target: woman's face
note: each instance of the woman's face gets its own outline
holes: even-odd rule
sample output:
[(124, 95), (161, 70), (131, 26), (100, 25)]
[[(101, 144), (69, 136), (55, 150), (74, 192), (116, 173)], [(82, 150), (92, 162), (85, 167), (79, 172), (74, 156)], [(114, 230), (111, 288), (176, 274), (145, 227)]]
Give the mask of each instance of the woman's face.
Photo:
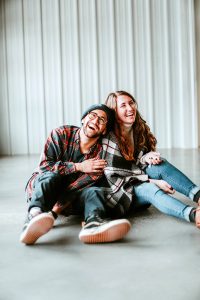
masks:
[(124, 95), (121, 95), (117, 97), (117, 101), (116, 112), (119, 120), (125, 125), (133, 125), (134, 121), (135, 123), (136, 114), (137, 110), (136, 105), (133, 100), (129, 97)]

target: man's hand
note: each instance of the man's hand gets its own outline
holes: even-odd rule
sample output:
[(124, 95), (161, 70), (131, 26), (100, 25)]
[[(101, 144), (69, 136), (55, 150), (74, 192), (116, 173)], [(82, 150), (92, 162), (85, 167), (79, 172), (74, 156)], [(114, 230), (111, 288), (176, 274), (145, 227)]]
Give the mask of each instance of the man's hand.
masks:
[(91, 174), (99, 175), (103, 174), (103, 171), (107, 164), (108, 163), (104, 160), (102, 159), (98, 159), (92, 158), (94, 159), (89, 159), (84, 161), (80, 163), (75, 163), (76, 171), (79, 171), (84, 173)]
[(175, 191), (170, 184), (169, 184), (165, 181), (163, 180), (149, 179), (150, 182), (155, 184), (166, 193), (173, 194), (175, 193)]
[(154, 164), (152, 165), (160, 164), (162, 161), (160, 155), (160, 153), (158, 152), (154, 152), (152, 151), (146, 154), (144, 159), (146, 163), (149, 163), (147, 164), (151, 165)]

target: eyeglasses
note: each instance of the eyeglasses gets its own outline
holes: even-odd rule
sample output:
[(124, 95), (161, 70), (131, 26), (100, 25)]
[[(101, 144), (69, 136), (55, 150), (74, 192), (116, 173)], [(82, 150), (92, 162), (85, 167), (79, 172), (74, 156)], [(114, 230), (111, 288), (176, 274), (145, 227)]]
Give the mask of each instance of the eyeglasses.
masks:
[(93, 112), (89, 112), (88, 115), (88, 117), (92, 120), (96, 119), (97, 117), (98, 119), (98, 123), (101, 125), (103, 125), (107, 123), (107, 119), (106, 121), (104, 117), (100, 117), (96, 114), (98, 113)]

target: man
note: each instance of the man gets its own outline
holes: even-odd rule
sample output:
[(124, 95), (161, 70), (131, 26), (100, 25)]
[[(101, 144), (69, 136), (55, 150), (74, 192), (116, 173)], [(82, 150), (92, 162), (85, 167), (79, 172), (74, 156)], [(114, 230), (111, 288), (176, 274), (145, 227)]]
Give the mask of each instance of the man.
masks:
[(103, 171), (107, 161), (101, 159), (102, 151), (101, 139), (111, 127), (114, 120), (113, 111), (103, 104), (96, 104), (87, 109), (82, 118), (82, 127), (70, 126), (62, 126), (52, 131), (45, 144), (38, 168), (32, 175), (26, 187), (27, 197), (29, 203), (28, 214), (20, 238), (21, 242), (27, 244), (34, 244), (37, 239), (49, 231), (52, 227), (59, 211), (59, 207), (56, 203), (61, 204), (61, 210), (63, 206), (71, 205), (76, 212), (84, 214), (85, 223), (79, 235), (79, 239), (86, 243), (97, 243), (114, 241), (122, 238), (130, 229), (130, 223), (124, 219), (109, 221), (105, 221), (105, 210), (101, 199), (95, 197), (98, 188), (92, 187), (94, 183), (100, 179), (103, 175)]

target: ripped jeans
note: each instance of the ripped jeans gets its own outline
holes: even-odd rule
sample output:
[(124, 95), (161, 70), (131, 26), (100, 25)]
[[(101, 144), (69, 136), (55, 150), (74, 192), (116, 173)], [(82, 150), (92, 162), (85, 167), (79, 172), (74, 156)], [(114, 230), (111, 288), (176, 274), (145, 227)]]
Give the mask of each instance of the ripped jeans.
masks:
[[(172, 216), (189, 221), (189, 216), (190, 212), (193, 208), (193, 206), (189, 206), (172, 196), (162, 191), (159, 187), (152, 183), (144, 183), (134, 186), (134, 195), (135, 193), (134, 206), (139, 207), (147, 204), (151, 204), (154, 206), (160, 211), (168, 215)], [(191, 180), (175, 167), (166, 160), (164, 158), (162, 163), (158, 165), (153, 165), (145, 169), (145, 173), (149, 175), (150, 178), (155, 179), (162, 179), (169, 183), (175, 190), (181, 193), (186, 196), (193, 201), (194, 200), (194, 196), (200, 189), (200, 187), (196, 186)]]

